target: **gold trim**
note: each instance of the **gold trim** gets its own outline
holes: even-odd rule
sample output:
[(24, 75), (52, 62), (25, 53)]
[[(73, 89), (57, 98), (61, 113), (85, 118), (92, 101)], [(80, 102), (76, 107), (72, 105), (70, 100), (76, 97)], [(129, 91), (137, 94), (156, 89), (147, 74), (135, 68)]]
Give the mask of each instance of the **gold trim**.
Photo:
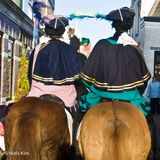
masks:
[(89, 77), (82, 72), (80, 72), (80, 76), (83, 75), (81, 76), (91, 81), (92, 82), (94, 82), (100, 85), (108, 85), (108, 83), (102, 83), (95, 80), (97, 79)]
[(121, 88), (120, 89), (112, 88), (110, 89), (109, 87), (108, 91), (121, 91), (123, 89), (127, 90), (128, 89), (133, 89), (135, 87), (141, 86), (145, 83), (141, 83), (139, 84), (138, 84), (134, 86)]
[[(138, 52), (135, 53), (137, 53), (141, 56), (143, 60), (145, 65), (147, 66), (142, 52), (138, 46), (132, 45), (132, 47), (136, 49)], [(146, 66), (147, 70), (149, 69), (147, 68)], [(148, 70), (148, 72), (149, 72), (149, 71)]]
[(46, 78), (39, 76), (38, 76), (34, 74), (32, 75), (33, 77), (34, 78), (38, 80), (49, 81), (47, 82), (52, 81), (53, 81), (53, 78)]
[(109, 90), (116, 90), (114, 91), (118, 90), (116, 91), (120, 90), (119, 91), (123, 89), (130, 89), (134, 88), (138, 86), (140, 86), (144, 84), (144, 80), (145, 81), (150, 78), (150, 74), (149, 72), (144, 76), (142, 77), (143, 79), (139, 81), (134, 82), (129, 84), (118, 86), (108, 86), (108, 83), (102, 83), (98, 82), (93, 78), (89, 77), (83, 73), (81, 71), (80, 75), (83, 79), (93, 84), (98, 87), (103, 88), (105, 87), (106, 88)]
[(79, 78), (79, 74), (77, 75), (73, 75), (75, 76), (67, 78), (60, 80), (55, 80), (52, 78), (43, 78), (45, 77), (38, 76), (34, 74), (33, 73), (33, 77), (36, 81), (37, 80), (44, 82), (53, 82), (53, 84), (62, 84), (66, 82), (71, 82), (78, 78)]

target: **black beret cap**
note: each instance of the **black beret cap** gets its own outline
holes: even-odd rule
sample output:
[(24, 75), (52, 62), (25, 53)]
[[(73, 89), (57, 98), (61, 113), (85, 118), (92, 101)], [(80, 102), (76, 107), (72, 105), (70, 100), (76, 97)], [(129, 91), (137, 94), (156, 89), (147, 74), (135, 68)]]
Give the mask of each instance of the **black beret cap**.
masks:
[(123, 22), (124, 20), (129, 19), (127, 18), (133, 19), (135, 15), (135, 12), (131, 9), (127, 7), (122, 7), (122, 8), (111, 11), (110, 13), (106, 15), (106, 19), (109, 20), (114, 21), (115, 20), (119, 20)]
[(47, 23), (45, 23), (46, 26), (50, 28), (57, 29), (64, 27), (64, 28), (69, 24), (69, 20), (67, 18), (63, 17), (57, 17), (51, 20)]

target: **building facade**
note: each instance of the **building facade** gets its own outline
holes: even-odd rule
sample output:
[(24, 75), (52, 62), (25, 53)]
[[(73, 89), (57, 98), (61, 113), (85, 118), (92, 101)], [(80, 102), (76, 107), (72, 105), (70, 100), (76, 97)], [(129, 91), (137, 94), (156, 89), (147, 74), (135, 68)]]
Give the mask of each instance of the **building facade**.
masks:
[[(34, 25), (32, 11), (31, 12), (31, 7), (29, 5), (30, 0), (3, 0), (1, 1), (0, 2), (0, 104), (4, 104), (7, 102), (14, 101), (15, 92), (18, 80), (18, 74), (20, 57), (20, 53), (25, 54), (27, 55), (33, 48), (33, 29)], [(50, 8), (46, 8), (46, 10), (42, 11), (47, 14), (49, 13), (53, 13), (53, 9), (52, 6)], [(48, 5), (50, 5), (49, 1), (45, 0), (44, 2)]]
[(137, 41), (143, 53), (148, 67), (153, 77), (154, 76), (155, 76), (160, 80), (160, 34), (160, 16), (159, 18), (160, 12), (159, 11), (160, 5), (159, 0), (149, 0), (151, 1), (145, 0), (132, 0), (131, 7), (135, 10), (136, 14), (133, 28), (131, 32), (132, 37)]

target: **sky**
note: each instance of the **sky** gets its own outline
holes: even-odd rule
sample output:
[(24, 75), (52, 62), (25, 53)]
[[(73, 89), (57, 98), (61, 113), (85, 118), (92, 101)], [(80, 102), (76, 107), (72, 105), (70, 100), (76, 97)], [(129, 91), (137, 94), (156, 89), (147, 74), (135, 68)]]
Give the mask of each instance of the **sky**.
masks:
[[(55, 9), (54, 13), (57, 14), (67, 16), (78, 11), (79, 12), (89, 13), (93, 14), (98, 13), (107, 14), (112, 10), (127, 6), (128, 7), (132, 6), (131, 5), (131, 0), (55, 0)], [(79, 38), (80, 37), (86, 37), (90, 39), (92, 48), (95, 45), (98, 40), (109, 37), (110, 36), (114, 33), (114, 29), (112, 29), (111, 24), (111, 22), (104, 20), (94, 19), (90, 19), (86, 18), (82, 20), (80, 19), (75, 19), (69, 22), (69, 27), (75, 28), (77, 30)]]

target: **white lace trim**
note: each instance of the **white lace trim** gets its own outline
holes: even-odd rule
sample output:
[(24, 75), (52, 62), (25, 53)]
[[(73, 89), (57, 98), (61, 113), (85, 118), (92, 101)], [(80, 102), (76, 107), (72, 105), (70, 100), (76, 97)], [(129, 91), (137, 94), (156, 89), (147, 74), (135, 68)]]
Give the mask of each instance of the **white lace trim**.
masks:
[(125, 32), (121, 34), (118, 39), (117, 44), (123, 44), (123, 46), (130, 45), (134, 45), (138, 46), (137, 42)]

